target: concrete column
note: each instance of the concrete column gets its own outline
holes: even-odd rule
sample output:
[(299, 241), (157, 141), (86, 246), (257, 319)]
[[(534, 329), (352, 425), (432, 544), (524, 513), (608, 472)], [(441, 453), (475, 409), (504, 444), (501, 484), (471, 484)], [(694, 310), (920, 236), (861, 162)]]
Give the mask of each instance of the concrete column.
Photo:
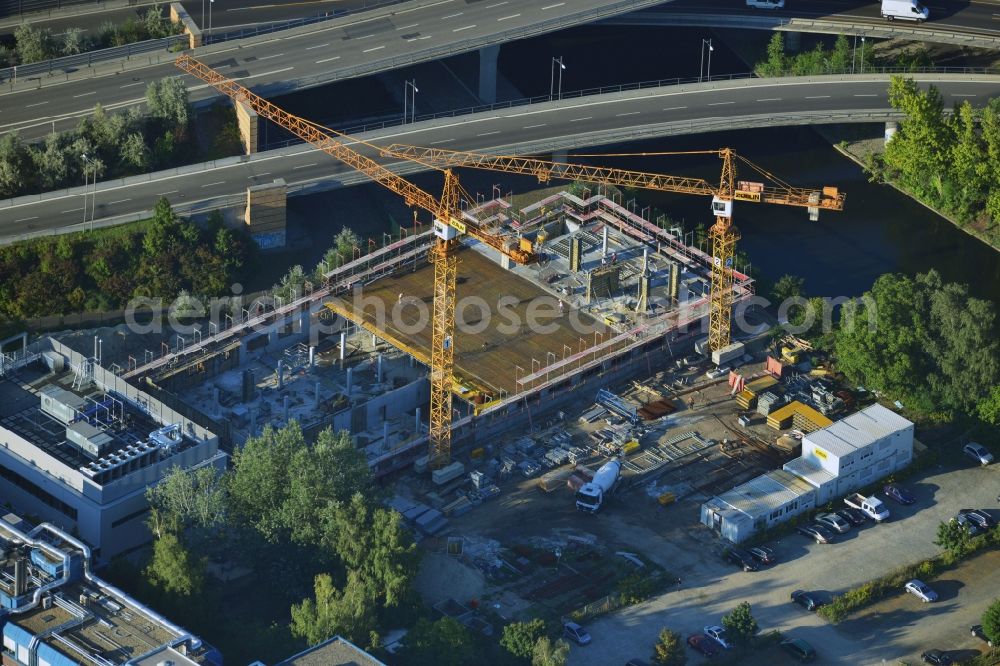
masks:
[(415, 434), (419, 434), (421, 429), (421, 409), (419, 406), (416, 408), (415, 415), (414, 430)]
[(309, 367), (311, 368), (315, 366), (315, 350), (316, 350), (315, 346), (309, 346)]
[(215, 387), (213, 392), (214, 394), (214, 408), (216, 414), (221, 413), (220, 390), (218, 387)]
[(480, 100), (485, 104), (492, 104), (496, 102), (497, 90), (497, 62), (500, 49), (500, 45), (494, 45), (479, 49), (479, 82), (478, 91)]
[(346, 374), (346, 390), (345, 392), (348, 398), (350, 398), (353, 386), (353, 368), (348, 368)]
[(389, 426), (388, 421), (383, 421), (383, 441), (388, 449), (389, 437)]
[(381, 384), (383, 377), (383, 354), (379, 353), (376, 360), (376, 382)]
[(786, 52), (792, 53), (796, 53), (800, 50), (802, 33), (790, 31), (786, 31), (785, 34), (784, 41)]
[(606, 225), (603, 227), (602, 240), (602, 257), (606, 257), (608, 252), (608, 229)]
[(320, 381), (316, 380), (314, 384), (314, 406), (318, 407), (320, 403), (320, 395), (321, 397), (320, 388), (321, 388)]
[(500, 260), (501, 258), (501, 265), (503, 269), (510, 270), (513, 268), (514, 264), (512, 260), (506, 255), (501, 255)]
[(251, 408), (250, 413), (250, 435), (256, 435), (256, 410)]
[(340, 335), (339, 361), (342, 361), (345, 359), (346, 345), (346, 331), (341, 330)]
[(289, 419), (289, 409), (290, 397), (287, 395), (285, 395), (283, 401), (283, 410), (284, 420), (287, 422)]
[(307, 308), (300, 316), (299, 323), (299, 328), (300, 332), (308, 336), (310, 329), (310, 314)]
[(276, 374), (277, 376), (277, 386), (279, 390), (283, 388), (283, 361), (279, 359), (277, 366)]
[(372, 344), (373, 348), (377, 347), (378, 343), (378, 339), (376, 335), (372, 333)]
[(259, 116), (254, 110), (241, 102), (234, 102), (236, 112), (238, 127), (243, 144), (246, 155), (257, 153), (261, 148), (259, 141)]
[(287, 192), (285, 180), (278, 178), (273, 183), (247, 187), (247, 203), (243, 219), (253, 238), (262, 249), (285, 246), (286, 229), (286, 204)]
[(890, 141), (895, 135), (898, 130), (898, 123), (896, 122), (890, 121), (885, 123), (884, 138), (884, 145), (887, 145)]

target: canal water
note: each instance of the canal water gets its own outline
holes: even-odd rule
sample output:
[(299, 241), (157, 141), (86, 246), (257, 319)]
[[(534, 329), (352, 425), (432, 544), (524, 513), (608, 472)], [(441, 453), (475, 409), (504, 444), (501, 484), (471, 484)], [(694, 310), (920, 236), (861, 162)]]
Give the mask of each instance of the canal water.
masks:
[[(845, 211), (822, 213), (818, 222), (810, 222), (804, 209), (738, 202), (733, 219), (743, 236), (739, 246), (767, 283), (787, 273), (803, 277), (809, 296), (859, 296), (881, 273), (899, 272), (911, 275), (936, 268), (945, 280), (967, 283), (972, 294), (1000, 303), (1000, 254), (894, 189), (869, 183), (861, 168), (835, 150), (830, 143), (809, 127), (790, 127), (672, 137), (624, 145), (596, 147), (590, 153), (687, 151), (728, 147), (796, 187), (837, 186), (847, 194)], [(590, 26), (517, 43), (517, 48), (504, 47), (500, 57), (500, 70), (524, 95), (543, 95), (549, 92), (551, 58), (562, 56), (565, 66), (563, 90), (698, 74), (702, 39), (713, 38), (712, 74), (743, 72), (747, 67), (712, 31), (657, 28), (615, 28)], [(350, 192), (335, 192), (290, 199), (289, 206), (315, 241), (313, 251), (292, 253), (279, 263), (313, 265), (341, 223), (355, 227), (363, 237), (376, 237), (409, 214), (393, 202), (382, 204), (377, 219), (361, 223), (359, 213), (331, 222), (327, 211), (358, 207), (358, 202), (394, 197), (369, 185)], [(589, 162), (676, 175), (698, 176), (717, 182), (721, 161), (713, 155), (696, 156), (592, 157)], [(690, 226), (713, 223), (707, 198), (644, 192), (636, 195), (643, 206), (649, 205)], [(393, 113), (393, 101), (379, 91), (374, 78), (348, 84), (354, 94), (337, 96), (366, 106), (358, 112), (370, 116)], [(462, 181), (470, 192), (491, 193), (494, 183), (519, 193), (535, 186), (532, 179), (465, 170)], [(298, 113), (310, 117), (322, 111), (301, 94), (290, 100)], [(431, 175), (414, 176), (414, 181), (435, 193), (440, 181)], [(756, 174), (741, 165), (738, 177), (758, 181)], [(470, 69), (457, 61), (452, 69)], [(872, 127), (872, 135), (879, 135), (882, 127)]]

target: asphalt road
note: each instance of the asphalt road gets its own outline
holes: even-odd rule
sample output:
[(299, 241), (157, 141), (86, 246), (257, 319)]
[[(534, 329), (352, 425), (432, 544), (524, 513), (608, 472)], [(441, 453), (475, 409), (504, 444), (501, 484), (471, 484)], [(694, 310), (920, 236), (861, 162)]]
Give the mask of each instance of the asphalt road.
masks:
[[(362, 135), (384, 146), (393, 142), (457, 149), (481, 150), (526, 143), (554, 143), (572, 136), (609, 132), (647, 132), (658, 124), (680, 121), (707, 121), (774, 114), (834, 111), (887, 111), (887, 77), (880, 75), (854, 77), (832, 77), (816, 81), (808, 79), (754, 79), (656, 88), (572, 99), (421, 122)], [(96, 200), (96, 219), (126, 216), (149, 210), (157, 198), (164, 195), (174, 203), (190, 205), (212, 199), (243, 194), (247, 186), (270, 182), (281, 176), (290, 186), (342, 178), (348, 171), (330, 157), (303, 146), (272, 152), (190, 173), (162, 172), (134, 179), (144, 182), (125, 184), (118, 181), (99, 184)], [(82, 187), (42, 197), (25, 197), (0, 203), (0, 237), (9, 239), (60, 228), (70, 228), (82, 222)], [(1000, 93), (1000, 77), (917, 75), (918, 82), (936, 84), (948, 104), (968, 99), (977, 105)]]
[[(265, 94), (284, 92), (439, 58), (441, 53), (426, 52), (427, 48), (443, 49), (453, 54), (479, 47), (468, 42), (515, 31), (520, 35), (536, 34), (557, 28), (544, 22), (565, 18), (565, 25), (586, 22), (583, 12), (615, 5), (619, 0), (553, 0), (540, 3), (532, 0), (504, 0), (472, 2), (468, 0), (423, 0), (334, 20), (307, 30), (284, 31), (247, 42), (242, 40), (199, 49), (195, 55), (223, 73)], [(108, 71), (100, 76), (47, 84), (36, 90), (21, 79), (16, 90), (0, 93), (0, 134), (17, 130), (27, 139), (75, 126), (79, 117), (89, 115), (97, 102), (110, 111), (142, 104), (146, 82), (165, 77), (181, 75), (170, 62), (124, 71)], [(189, 79), (192, 102), (216, 96), (212, 89)], [(629, 6), (651, 6), (661, 0), (636, 0)]]
[[(672, 11), (688, 13), (723, 14), (727, 16), (760, 16), (762, 12), (776, 16), (790, 18), (816, 18), (849, 19), (866, 23), (886, 24), (886, 20), (881, 17), (879, 2), (872, 0), (813, 0), (806, 2), (799, 0), (787, 0), (785, 9), (775, 10), (757, 10), (747, 7), (742, 0), (678, 0), (668, 6), (655, 10), (661, 13), (668, 13)], [(930, 20), (921, 26), (928, 28), (955, 28), (1000, 34), (1000, 3), (995, 0), (927, 0), (923, 3), (930, 9)], [(899, 25), (916, 26), (909, 22), (899, 22)]]
[[(839, 593), (899, 566), (935, 555), (940, 551), (934, 543), (938, 523), (950, 519), (960, 508), (985, 507), (995, 511), (998, 467), (973, 468), (960, 462), (961, 467), (935, 470), (908, 484), (919, 500), (910, 508), (889, 502), (892, 519), (884, 525), (869, 525), (841, 536), (835, 544), (818, 545), (799, 535), (790, 535), (773, 544), (780, 563), (759, 572), (746, 573), (703, 553), (719, 546), (718, 541), (705, 542), (706, 529), (694, 528), (667, 530), (652, 523), (648, 541), (634, 546), (681, 576), (683, 585), (645, 603), (599, 618), (587, 626), (594, 640), (588, 647), (572, 647), (569, 663), (575, 666), (620, 664), (634, 657), (647, 659), (660, 629), (666, 626), (687, 636), (710, 624), (717, 624), (721, 616), (741, 601), (749, 601), (762, 630), (778, 629), (788, 636), (806, 639), (818, 652), (817, 664), (850, 664), (870, 666), (892, 663), (915, 663), (925, 649), (966, 650), (977, 647), (968, 635), (968, 626), (995, 595), (1000, 579), (998, 569), (971, 564), (977, 575), (967, 576), (964, 569), (948, 572), (931, 585), (939, 588), (942, 599), (934, 604), (922, 604), (912, 596), (899, 594), (838, 626), (829, 625), (822, 618), (790, 603), (789, 593), (796, 588), (817, 592), (820, 596)], [(767, 666), (795, 663), (785, 653), (775, 650), (746, 661), (743, 666)], [(866, 626), (865, 619), (878, 615), (877, 626)], [(619, 520), (611, 510), (598, 520)], [(694, 663), (703, 661), (687, 650)]]

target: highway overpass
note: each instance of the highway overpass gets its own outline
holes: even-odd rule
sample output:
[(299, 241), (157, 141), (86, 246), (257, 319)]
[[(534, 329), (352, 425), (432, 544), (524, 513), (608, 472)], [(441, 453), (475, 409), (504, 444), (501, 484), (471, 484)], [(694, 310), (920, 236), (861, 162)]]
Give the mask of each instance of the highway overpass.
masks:
[[(480, 50), (480, 96), (487, 101), (495, 92), (496, 62), (501, 44), (661, 4), (662, 0), (447, 0), (414, 0), (348, 17), (256, 37), (197, 48), (194, 55), (225, 74), (263, 94), (270, 95), (327, 84), (334, 81), (367, 75), (470, 51)], [(160, 78), (180, 75), (173, 65), (174, 55), (164, 53), (103, 64), (72, 73), (23, 79), (0, 86), (0, 134), (17, 130), (26, 138), (40, 137), (51, 131), (72, 128), (82, 116), (89, 115), (97, 102), (112, 110), (143, 104), (146, 83)], [(215, 90), (189, 80), (192, 102), (216, 98)]]
[[(651, 87), (568, 98), (564, 100), (503, 108), (385, 128), (362, 134), (358, 137), (383, 145), (394, 142), (446, 148), (502, 152), (539, 153), (673, 135), (743, 128), (851, 122), (881, 122), (899, 117), (887, 102), (887, 74), (769, 79), (746, 79)], [(166, 196), (179, 211), (198, 211), (243, 202), (246, 186), (268, 183), (279, 177), (288, 182), (290, 195), (365, 182), (333, 159), (304, 145), (98, 184), (95, 202), (98, 224), (112, 224), (146, 217), (157, 197)], [(79, 230), (83, 214), (83, 186), (72, 189), (0, 202), (0, 237), (4, 242), (32, 236)], [(928, 74), (913, 76), (921, 85), (935, 84), (948, 103), (964, 100), (980, 105), (1000, 93), (1000, 76)], [(400, 172), (418, 172), (419, 165), (393, 165)]]
[(783, 10), (758, 10), (746, 7), (744, 3), (731, 0), (677, 0), (668, 5), (607, 19), (603, 23), (617, 25), (731, 28), (777, 30), (796, 32), (854, 35), (888, 39), (894, 37), (921, 41), (1000, 49), (1000, 4), (992, 0), (966, 0), (959, 2), (947, 0), (930, 0), (925, 2), (931, 13), (931, 20), (922, 24), (905, 21), (888, 21), (881, 18), (879, 1), (845, 2), (841, 0), (789, 0)]

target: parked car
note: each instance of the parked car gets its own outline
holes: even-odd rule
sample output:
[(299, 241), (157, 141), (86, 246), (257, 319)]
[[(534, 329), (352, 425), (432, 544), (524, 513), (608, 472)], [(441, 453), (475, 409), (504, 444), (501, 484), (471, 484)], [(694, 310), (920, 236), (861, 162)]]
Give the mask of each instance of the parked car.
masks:
[(848, 507), (836, 511), (836, 514), (854, 526), (860, 526), (865, 524), (869, 520), (866, 514), (858, 509)]
[(723, 648), (725, 649), (729, 649), (733, 646), (728, 641), (725, 634), (725, 630), (721, 626), (715, 625), (711, 625), (703, 627), (703, 633), (708, 637), (713, 640)]
[(773, 550), (764, 546), (755, 546), (748, 549), (748, 552), (759, 562), (766, 565), (770, 565), (776, 563), (776, 557)]
[(800, 605), (808, 611), (813, 611), (818, 609), (823, 604), (812, 594), (802, 590), (796, 590), (791, 593), (791, 601)]
[(761, 9), (779, 9), (784, 8), (785, 2), (784, 0), (746, 0), (746, 5), (749, 7)]
[(564, 629), (563, 636), (582, 646), (589, 644), (592, 639), (588, 631), (580, 625), (574, 622), (566, 622), (563, 626)]
[(934, 649), (923, 652), (920, 657), (925, 663), (937, 666), (950, 666), (953, 662), (952, 658), (946, 653), (940, 650)]
[(738, 548), (729, 548), (726, 553), (726, 557), (728, 561), (739, 566), (744, 572), (756, 571), (760, 570), (758, 564), (749, 552)]
[(807, 642), (801, 639), (785, 639), (780, 642), (779, 646), (803, 663), (811, 662), (816, 658), (816, 650)]
[(884, 487), (884, 494), (888, 497), (904, 505), (910, 505), (916, 502), (916, 498), (912, 493), (903, 487), (893, 484), (889, 484)]
[(993, 642), (986, 635), (983, 629), (982, 625), (978, 624), (971, 627), (971, 636), (978, 638), (986, 643), (988, 647), (993, 647)]
[(982, 530), (986, 530), (990, 529), (996, 525), (996, 522), (988, 511), (984, 509), (962, 509), (959, 513), (960, 515), (964, 515), (971, 521), (978, 525)]
[(993, 456), (985, 447), (980, 444), (972, 442), (964, 446), (963, 449), (964, 454), (976, 461), (981, 465), (987, 465), (993, 460)]
[(825, 544), (832, 543), (834, 539), (833, 534), (823, 526), (818, 524), (802, 525), (796, 528), (799, 533), (814, 539), (819, 544)]
[(838, 533), (847, 533), (851, 527), (850, 523), (834, 513), (824, 513), (816, 516), (816, 522), (833, 530)]
[(715, 641), (704, 634), (700, 633), (691, 635), (687, 640), (689, 647), (707, 657), (711, 657), (718, 654), (719, 649)]
[(932, 602), (937, 600), (938, 596), (936, 592), (926, 584), (917, 579), (913, 579), (905, 584), (904, 588), (906, 592), (912, 594), (917, 597), (922, 601), (926, 603)]
[(981, 533), (983, 530), (978, 523), (970, 518), (968, 514), (960, 512), (955, 516), (951, 520), (965, 527), (970, 536), (975, 536)]

